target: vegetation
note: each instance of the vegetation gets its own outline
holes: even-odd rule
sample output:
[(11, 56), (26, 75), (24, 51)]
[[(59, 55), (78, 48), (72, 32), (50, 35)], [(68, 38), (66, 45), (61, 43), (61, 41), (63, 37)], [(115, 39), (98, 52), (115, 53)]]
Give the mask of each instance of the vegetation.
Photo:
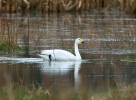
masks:
[(42, 87), (39, 87), (37, 90), (33, 84), (31, 87), (32, 88), (29, 88), (25, 86), (20, 86), (16, 84), (9, 83), (8, 86), (2, 87), (0, 93), (0, 100), (65, 100), (63, 99), (68, 100), (135, 100), (136, 98), (136, 84), (130, 85), (129, 86), (123, 85), (122, 84), (113, 89), (111, 89), (108, 91), (103, 92), (95, 93), (92, 91), (86, 93), (86, 92), (79, 91), (79, 93), (73, 93), (72, 90), (63, 92), (58, 91), (58, 93), (57, 94), (49, 91), (45, 89), (42, 89)]
[(49, 98), (49, 94), (48, 90), (43, 91), (41, 87), (40, 86), (37, 90), (34, 86), (33, 84), (31, 87), (31, 89), (25, 86), (20, 86), (16, 84), (17, 85), (10, 83), (9, 82), (8, 86), (2, 87), (1, 89), (0, 96), (1, 96), (0, 100), (48, 100)]
[(6, 42), (5, 43), (1, 43), (0, 46), (0, 53), (12, 53), (13, 52), (22, 50), (19, 46), (14, 44), (15, 43), (10, 43), (10, 44)]
[(136, 98), (136, 84), (131, 85), (127, 86), (126, 85), (120, 84), (117, 88), (113, 89), (110, 90), (106, 93), (95, 94), (92, 98), (94, 99), (92, 100), (135, 100)]
[(2, 11), (11, 12), (24, 11), (24, 10), (28, 11), (29, 9), (33, 11), (34, 10), (40, 11), (48, 13), (49, 12), (56, 11), (60, 12), (69, 11), (83, 11), (93, 9), (103, 9), (108, 10), (112, 8), (115, 8), (120, 9), (126, 11), (130, 13), (136, 13), (136, 1), (134, 0), (0, 0), (0, 10)]

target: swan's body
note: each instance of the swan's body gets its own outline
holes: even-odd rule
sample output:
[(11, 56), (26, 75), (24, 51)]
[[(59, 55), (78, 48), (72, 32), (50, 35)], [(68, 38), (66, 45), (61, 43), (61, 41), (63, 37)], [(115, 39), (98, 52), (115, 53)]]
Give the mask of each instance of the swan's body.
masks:
[(38, 55), (44, 59), (44, 60), (48, 60), (53, 61), (53, 60), (60, 61), (69, 61), (82, 60), (81, 56), (78, 49), (78, 44), (81, 44), (85, 42), (81, 39), (79, 38), (78, 37), (75, 41), (74, 48), (75, 46), (75, 55), (74, 55), (71, 53), (67, 51), (59, 49), (47, 50), (42, 50), (40, 55)]

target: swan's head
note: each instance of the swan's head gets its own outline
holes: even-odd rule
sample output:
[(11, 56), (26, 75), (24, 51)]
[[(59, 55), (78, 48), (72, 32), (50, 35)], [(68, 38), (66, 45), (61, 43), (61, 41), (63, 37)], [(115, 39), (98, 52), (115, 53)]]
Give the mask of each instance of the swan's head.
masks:
[(75, 40), (76, 45), (77, 44), (81, 44), (86, 43), (82, 40), (84, 39), (78, 38)]

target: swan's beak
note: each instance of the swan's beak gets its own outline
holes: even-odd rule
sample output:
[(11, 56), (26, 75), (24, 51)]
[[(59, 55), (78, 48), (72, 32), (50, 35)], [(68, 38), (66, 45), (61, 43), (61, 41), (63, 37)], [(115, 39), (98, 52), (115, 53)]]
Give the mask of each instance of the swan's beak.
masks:
[(80, 43), (85, 44), (87, 43), (83, 41)]
[(81, 39), (80, 38), (80, 42), (84, 44), (86, 43)]

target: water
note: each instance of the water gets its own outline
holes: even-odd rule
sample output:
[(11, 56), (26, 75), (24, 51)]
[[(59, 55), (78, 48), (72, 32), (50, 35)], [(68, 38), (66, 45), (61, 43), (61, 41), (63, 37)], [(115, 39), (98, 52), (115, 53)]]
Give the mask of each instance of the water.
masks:
[[(61, 13), (63, 14), (51, 13), (50, 15), (34, 14), (24, 15), (20, 14), (15, 14), (9, 15), (3, 14), (1, 17), (1, 27), (0, 31), (6, 33), (3, 35), (8, 37), (8, 30), (6, 25), (9, 24), (9, 31), (11, 32), (11, 36), (17, 36), (13, 40), (17, 42), (21, 48), (23, 46), (28, 53), (22, 52), (17, 52), (8, 57), (4, 56), (0, 56), (0, 71), (1, 77), (0, 86), (3, 86), (5, 82), (7, 75), (13, 82), (26, 85), (29, 85), (33, 83), (37, 86), (35, 87), (42, 86), (52, 91), (65, 90), (74, 89), (75, 92), (82, 91), (88, 91), (92, 90), (96, 92), (102, 92), (115, 87), (119, 83), (131, 84), (136, 82), (136, 66), (135, 62), (136, 44), (136, 33), (135, 35), (136, 27), (136, 18), (130, 15), (123, 12), (115, 11), (89, 11), (91, 12), (75, 13)], [(73, 44), (76, 37), (80, 37), (85, 40), (87, 44), (79, 46), (81, 55), (83, 59), (82, 61), (63, 62), (62, 60), (61, 62), (53, 61), (54, 62), (45, 61), (37, 55), (41, 50), (46, 49), (64, 49), (69, 51), (73, 53), (74, 49)], [(129, 59), (130, 57), (133, 61)]]

